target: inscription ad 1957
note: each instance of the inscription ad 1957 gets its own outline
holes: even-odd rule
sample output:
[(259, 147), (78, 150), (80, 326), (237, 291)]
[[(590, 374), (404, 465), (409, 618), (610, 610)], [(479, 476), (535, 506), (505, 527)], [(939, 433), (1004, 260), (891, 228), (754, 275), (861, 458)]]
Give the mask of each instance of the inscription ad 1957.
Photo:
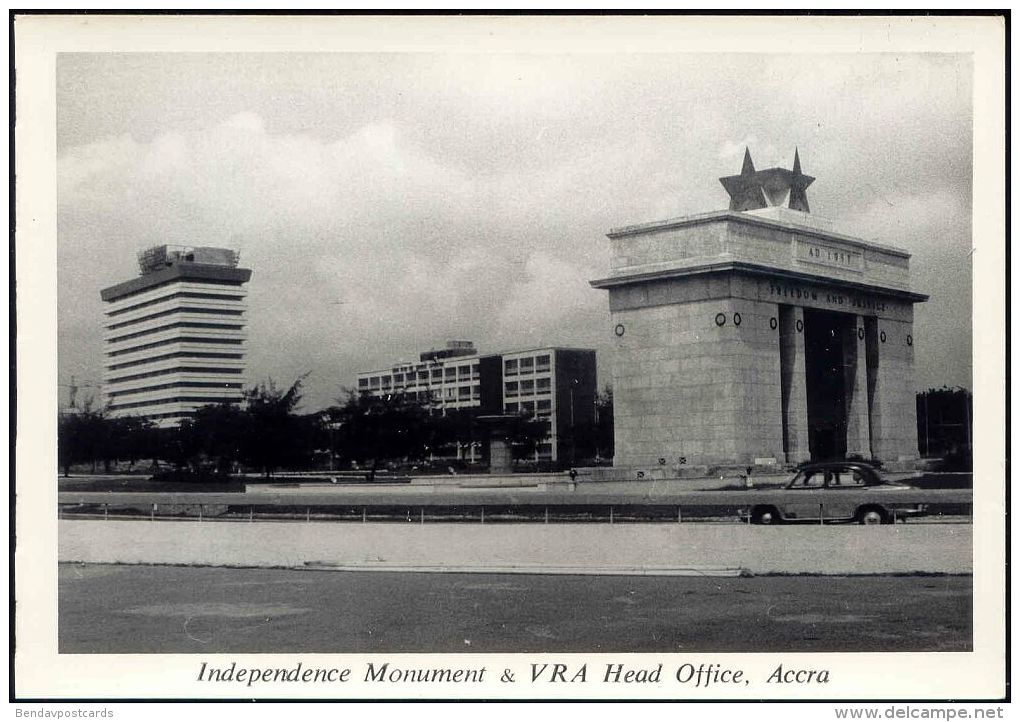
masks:
[(796, 245), (796, 252), (798, 260), (845, 270), (858, 271), (863, 271), (863, 254), (859, 251), (833, 245), (799, 241)]

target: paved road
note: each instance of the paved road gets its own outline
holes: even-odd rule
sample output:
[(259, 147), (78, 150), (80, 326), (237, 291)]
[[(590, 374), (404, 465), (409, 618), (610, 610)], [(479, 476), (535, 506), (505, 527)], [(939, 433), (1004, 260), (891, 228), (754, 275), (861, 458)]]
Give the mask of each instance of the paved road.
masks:
[(59, 572), (59, 649), (61, 653), (392, 652), (550, 652), (965, 651), (972, 649), (972, 581), (970, 576), (689, 578), (324, 572), (283, 570), (61, 564)]

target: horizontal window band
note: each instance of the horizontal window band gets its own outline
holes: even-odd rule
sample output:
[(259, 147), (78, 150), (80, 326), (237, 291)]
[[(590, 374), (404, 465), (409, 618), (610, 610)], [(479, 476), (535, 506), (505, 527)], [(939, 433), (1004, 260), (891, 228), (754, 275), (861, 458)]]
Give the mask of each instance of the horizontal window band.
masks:
[(223, 339), (209, 338), (179, 337), (162, 341), (129, 348), (116, 351), (107, 352), (107, 356), (112, 357), (128, 354), (179, 343), (198, 343), (220, 345), (240, 345), (244, 342), (240, 339)]
[(110, 384), (142, 379), (172, 374), (183, 373), (219, 374), (236, 375), (242, 374), (244, 370), (240, 368), (189, 367), (185, 366), (176, 366), (171, 368), (119, 377), (110, 378), (105, 381)]
[(111, 317), (123, 314), (178, 298), (198, 299), (228, 301), (239, 301), (244, 300), (245, 295), (230, 295), (206, 293), (184, 291), (180, 291), (163, 296), (155, 299), (130, 306), (109, 311), (105, 314)]
[(170, 278), (163, 282), (154, 284), (116, 297), (108, 302), (116, 302), (120, 301), (173, 285), (183, 283), (196, 284), (214, 287), (240, 287), (247, 281), (240, 281), (217, 279), (197, 278), (193, 277), (181, 278)]
[(125, 414), (117, 418), (131, 417), (138, 418), (144, 418), (150, 420), (173, 418), (189, 418), (193, 416), (195, 412), (183, 410), (182, 411), (159, 413), (148, 413), (140, 415), (132, 414)]
[(113, 330), (163, 317), (179, 314), (202, 314), (232, 316), (241, 316), (245, 311), (237, 309), (219, 309), (192, 307), (179, 307), (128, 321), (124, 321), (113, 325), (107, 326), (107, 330)]
[(108, 391), (107, 396), (111, 398), (121, 397), (131, 395), (135, 395), (174, 388), (186, 388), (190, 389), (207, 388), (212, 388), (232, 390), (242, 388), (242, 384), (238, 383), (194, 382), (176, 382), (165, 384), (121, 391)]
[(216, 405), (224, 403), (241, 403), (243, 399), (239, 397), (235, 398), (184, 397), (169, 397), (148, 401), (138, 402), (123, 404), (112, 404), (108, 407), (111, 411), (132, 408), (138, 408), (150, 406), (157, 407), (163, 405), (175, 403), (200, 403), (206, 405)]
[(202, 352), (177, 352), (124, 363), (108, 365), (107, 370), (117, 370), (179, 358), (184, 359), (211, 359), (234, 360), (243, 361), (244, 355), (240, 354)]
[(109, 344), (117, 343), (178, 328), (193, 329), (240, 330), (244, 328), (244, 324), (220, 324), (197, 322), (182, 321), (124, 335), (110, 338), (105, 341)]

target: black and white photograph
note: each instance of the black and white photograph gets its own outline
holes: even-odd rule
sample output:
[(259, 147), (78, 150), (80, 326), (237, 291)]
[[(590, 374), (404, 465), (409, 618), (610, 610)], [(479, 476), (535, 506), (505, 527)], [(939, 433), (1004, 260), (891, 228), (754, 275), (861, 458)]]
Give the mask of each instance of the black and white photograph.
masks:
[[(51, 84), (20, 103), (47, 131), (21, 144), (15, 166), (26, 169), (33, 146), (50, 154), (18, 180), (18, 413), (34, 405), (18, 433), (40, 433), (49, 455), (19, 451), (17, 518), (17, 592), (48, 600), (19, 618), (19, 644), (31, 645), (34, 625), (51, 629), (44, 645), (16, 653), (82, 667), (79, 683), (46, 685), (38, 671), (23, 673), (23, 697), (699, 699), (1000, 699), (1004, 697), (1004, 346), (1003, 258), (1005, 254), (1002, 17), (366, 16), (26, 16), (13, 27), (45, 38), (21, 64)], [(152, 688), (143, 678), (168, 661)], [(124, 688), (103, 686), (104, 667)]]

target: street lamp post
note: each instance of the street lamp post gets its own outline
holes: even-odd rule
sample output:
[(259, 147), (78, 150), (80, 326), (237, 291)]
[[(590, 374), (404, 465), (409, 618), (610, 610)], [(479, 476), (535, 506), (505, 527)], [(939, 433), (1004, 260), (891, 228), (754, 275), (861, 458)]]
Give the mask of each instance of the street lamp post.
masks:
[(570, 420), (571, 442), (571, 465), (573, 466), (576, 462), (576, 432), (574, 412), (574, 389), (579, 382), (577, 378), (572, 378), (569, 389), (570, 393)]
[(926, 457), (930, 456), (929, 439), (929, 425), (930, 423), (928, 409), (928, 392), (926, 391), (923, 396), (924, 402), (924, 413), (925, 421), (924, 425), (925, 431), (925, 455)]
[(328, 471), (334, 471), (335, 443), (335, 431), (338, 426), (338, 423), (330, 411), (326, 411), (322, 413), (321, 422), (328, 430), (329, 439), (328, 446)]
[(328, 423), (329, 429), (330, 444), (329, 453), (329, 460), (328, 469), (330, 472), (334, 471), (335, 455), (335, 431), (337, 427), (337, 422), (331, 419)]

